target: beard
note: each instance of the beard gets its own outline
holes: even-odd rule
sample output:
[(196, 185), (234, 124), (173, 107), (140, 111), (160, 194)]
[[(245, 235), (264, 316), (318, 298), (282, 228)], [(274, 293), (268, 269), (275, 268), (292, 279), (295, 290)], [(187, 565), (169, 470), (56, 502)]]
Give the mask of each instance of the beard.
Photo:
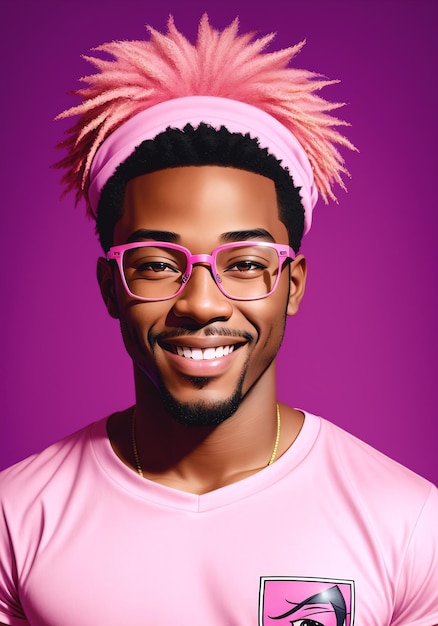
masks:
[[(239, 406), (243, 398), (243, 388), (244, 374), (242, 374), (232, 395), (228, 398), (222, 401), (213, 402), (208, 402), (204, 400), (194, 400), (190, 402), (182, 402), (176, 399), (170, 392), (164, 384), (160, 378), (158, 384), (163, 404), (167, 412), (178, 422), (187, 426), (192, 427), (206, 426), (210, 427), (219, 425), (233, 415)], [(205, 384), (205, 379), (191, 380), (198, 388), (202, 388)]]
[[(159, 368), (149, 370), (139, 364), (139, 368), (151, 381), (159, 391), (163, 406), (169, 415), (177, 422), (189, 427), (216, 427), (228, 419), (236, 412), (247, 393), (270, 366), (275, 358), (282, 341), (286, 319), (286, 314), (284, 314), (282, 333), (275, 346), (271, 347), (264, 367), (248, 390), (243, 391), (245, 381), (250, 363), (250, 355), (247, 357), (234, 390), (226, 399), (217, 401), (210, 401), (200, 398), (196, 398), (196, 389), (201, 390), (209, 385), (210, 379), (205, 377), (187, 377), (193, 387), (193, 400), (183, 402), (172, 394), (164, 381)], [(205, 329), (203, 333), (207, 336), (214, 335), (222, 336), (243, 337), (248, 344), (254, 341), (254, 336), (248, 333), (216, 329)], [(161, 341), (164, 342), (170, 338), (189, 334), (190, 330), (183, 328), (172, 333), (153, 334), (149, 332), (148, 343), (153, 346)]]

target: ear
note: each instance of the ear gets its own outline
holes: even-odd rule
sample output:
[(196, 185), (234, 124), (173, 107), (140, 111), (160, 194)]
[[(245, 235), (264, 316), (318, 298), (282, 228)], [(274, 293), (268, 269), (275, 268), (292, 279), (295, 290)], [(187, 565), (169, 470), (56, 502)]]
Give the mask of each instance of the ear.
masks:
[(117, 301), (115, 294), (114, 277), (113, 269), (109, 261), (102, 257), (99, 257), (97, 264), (97, 277), (103, 299), (107, 309), (112, 318), (118, 319), (119, 317)]
[(287, 311), (287, 315), (295, 315), (298, 311), (301, 300), (304, 294), (307, 274), (307, 263), (305, 257), (302, 255), (298, 255), (290, 266), (290, 290)]

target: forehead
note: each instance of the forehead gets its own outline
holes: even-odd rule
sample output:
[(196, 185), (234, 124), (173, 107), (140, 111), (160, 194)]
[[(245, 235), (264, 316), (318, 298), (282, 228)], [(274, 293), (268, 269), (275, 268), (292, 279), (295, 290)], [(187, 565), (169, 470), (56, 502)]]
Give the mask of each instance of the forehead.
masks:
[(277, 242), (287, 243), (287, 230), (279, 218), (276, 190), (274, 182), (266, 177), (250, 172), (229, 167), (211, 166), (192, 166), (167, 169), (137, 177), (128, 183), (125, 191), (122, 217), (116, 225), (114, 236), (114, 243), (123, 243), (134, 232), (139, 229), (164, 230), (178, 233), (183, 244), (188, 245), (188, 240), (212, 241), (214, 245), (218, 237), (225, 232), (262, 228), (270, 232)]

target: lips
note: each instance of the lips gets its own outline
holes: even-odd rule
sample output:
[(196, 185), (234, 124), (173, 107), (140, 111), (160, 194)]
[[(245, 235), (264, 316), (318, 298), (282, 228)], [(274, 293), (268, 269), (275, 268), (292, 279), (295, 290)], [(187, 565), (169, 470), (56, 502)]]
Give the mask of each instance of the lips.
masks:
[(233, 329), (220, 329), (214, 328), (204, 329), (202, 333), (193, 333), (181, 328), (168, 332), (161, 333), (152, 338), (151, 342), (159, 345), (161, 349), (167, 356), (167, 363), (186, 376), (216, 376), (226, 371), (234, 363), (237, 353), (242, 348), (253, 341), (253, 336), (244, 331), (237, 331)]

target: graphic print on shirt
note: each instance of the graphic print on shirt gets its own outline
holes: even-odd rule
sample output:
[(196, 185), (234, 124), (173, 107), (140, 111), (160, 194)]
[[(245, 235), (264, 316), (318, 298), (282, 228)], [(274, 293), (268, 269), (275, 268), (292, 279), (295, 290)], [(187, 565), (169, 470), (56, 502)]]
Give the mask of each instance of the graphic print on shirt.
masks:
[(259, 607), (259, 626), (287, 625), (292, 626), (354, 626), (354, 582), (350, 580), (342, 580), (315, 578), (285, 577), (261, 577), (260, 582)]

